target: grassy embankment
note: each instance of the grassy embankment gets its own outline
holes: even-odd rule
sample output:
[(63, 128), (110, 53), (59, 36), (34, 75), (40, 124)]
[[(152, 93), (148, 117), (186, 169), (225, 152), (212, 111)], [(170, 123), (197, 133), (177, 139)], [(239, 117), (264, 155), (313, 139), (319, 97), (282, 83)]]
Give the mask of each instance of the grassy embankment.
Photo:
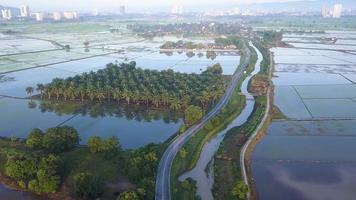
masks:
[[(214, 167), (215, 177), (213, 192), (216, 199), (237, 199), (232, 193), (233, 187), (240, 181), (242, 181), (242, 178), (240, 166), (240, 151), (244, 143), (247, 139), (255, 130), (260, 123), (265, 113), (267, 98), (266, 94), (263, 94), (256, 97), (255, 98), (256, 103), (253, 111), (247, 122), (241, 126), (235, 127), (229, 130), (222, 143), (217, 154), (221, 158), (225, 159), (215, 159)], [(256, 42), (255, 46), (259, 49), (263, 56), (263, 60), (261, 64), (261, 69), (259, 73), (253, 78), (264, 76), (268, 76), (270, 61), (270, 57), (268, 51), (268, 49), (263, 47), (260, 43)], [(251, 88), (249, 86), (249, 91)]]
[[(185, 144), (183, 148), (186, 153), (186, 157), (183, 157), (178, 153), (173, 163), (171, 174), (171, 187), (172, 199), (195, 199), (195, 183), (191, 180), (181, 183), (178, 179), (181, 174), (190, 170), (195, 166), (200, 156), (201, 151), (205, 143), (226, 127), (231, 121), (239, 115), (245, 106), (246, 102), (245, 97), (246, 96), (240, 95), (240, 87), (244, 79), (253, 71), (257, 58), (256, 54), (251, 50), (252, 54), (249, 65), (247, 69), (247, 73), (242, 75), (240, 80), (228, 103), (220, 112), (220, 113), (211, 120), (197, 133)], [(246, 53), (241, 58), (240, 63), (244, 63), (244, 59), (246, 59)]]

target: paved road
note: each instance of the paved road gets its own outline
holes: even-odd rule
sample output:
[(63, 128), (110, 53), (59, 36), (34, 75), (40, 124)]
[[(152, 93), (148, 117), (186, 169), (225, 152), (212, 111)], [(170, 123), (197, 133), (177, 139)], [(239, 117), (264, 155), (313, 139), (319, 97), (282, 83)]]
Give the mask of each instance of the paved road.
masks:
[(190, 128), (184, 133), (178, 136), (169, 146), (164, 153), (160, 161), (158, 168), (156, 180), (156, 184), (155, 199), (158, 200), (171, 200), (170, 191), (170, 182), (171, 168), (175, 157), (179, 151), (188, 140), (193, 136), (212, 118), (226, 105), (236, 87), (238, 82), (248, 65), (250, 60), (251, 54), (250, 50), (246, 47), (246, 58), (244, 62), (236, 71), (233, 76), (230, 84), (227, 88), (224, 95), (212, 111), (211, 111), (198, 123)]

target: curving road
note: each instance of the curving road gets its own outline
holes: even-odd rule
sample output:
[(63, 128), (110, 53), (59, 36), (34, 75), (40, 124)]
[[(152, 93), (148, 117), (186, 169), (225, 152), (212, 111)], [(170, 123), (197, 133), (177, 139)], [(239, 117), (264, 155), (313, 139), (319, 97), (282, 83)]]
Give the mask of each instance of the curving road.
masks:
[(246, 50), (244, 63), (241, 64), (234, 74), (230, 83), (226, 90), (224, 95), (214, 108), (206, 115), (205, 115), (201, 121), (190, 128), (184, 133), (178, 136), (169, 146), (164, 153), (160, 161), (158, 168), (156, 180), (155, 200), (171, 200), (170, 191), (170, 177), (172, 164), (175, 157), (179, 151), (188, 140), (193, 136), (211, 119), (217, 114), (219, 113), (222, 108), (226, 105), (237, 85), (237, 84), (248, 65), (250, 61), (251, 53), (249, 49), (245, 47)]

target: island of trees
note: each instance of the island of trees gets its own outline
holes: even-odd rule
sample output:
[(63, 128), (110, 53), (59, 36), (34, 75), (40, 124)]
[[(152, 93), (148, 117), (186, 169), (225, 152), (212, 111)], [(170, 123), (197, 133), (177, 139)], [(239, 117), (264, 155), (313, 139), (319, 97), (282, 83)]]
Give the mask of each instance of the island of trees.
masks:
[[(140, 104), (160, 108), (168, 108), (172, 110), (182, 110), (191, 105), (196, 105), (202, 107), (203, 109), (217, 101), (223, 94), (225, 89), (227, 80), (222, 74), (222, 69), (219, 64), (215, 64), (200, 74), (190, 74), (174, 72), (173, 70), (166, 70), (160, 71), (137, 68), (135, 61), (130, 63), (114, 64), (108, 64), (106, 68), (97, 71), (62, 79), (57, 78), (48, 84), (38, 84), (36, 89), (40, 94), (41, 98), (45, 98), (65, 101), (72, 100), (105, 102), (113, 102), (131, 104)], [(29, 87), (25, 91), (32, 96), (33, 88)]]

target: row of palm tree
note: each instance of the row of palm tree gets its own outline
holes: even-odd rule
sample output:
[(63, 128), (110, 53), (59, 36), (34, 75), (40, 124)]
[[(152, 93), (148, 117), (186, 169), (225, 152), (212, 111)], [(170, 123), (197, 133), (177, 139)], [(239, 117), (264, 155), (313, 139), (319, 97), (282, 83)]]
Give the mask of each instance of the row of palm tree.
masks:
[[(217, 64), (209, 68), (201, 74), (190, 74), (174, 72), (173, 70), (165, 70), (161, 71), (136, 68), (136, 62), (117, 64), (108, 64), (106, 68), (93, 72), (85, 73), (64, 79), (55, 78), (50, 84), (38, 84), (36, 89), (40, 94), (41, 98), (64, 100), (97, 101), (101, 103), (115, 101), (119, 103), (124, 101), (128, 104), (142, 104), (151, 105), (157, 107), (168, 107), (173, 110), (179, 110), (187, 107), (190, 105), (199, 105), (205, 108), (212, 103), (221, 97), (224, 92), (226, 82), (222, 74), (221, 66)], [(26, 88), (27, 93), (32, 93), (29, 88)]]

